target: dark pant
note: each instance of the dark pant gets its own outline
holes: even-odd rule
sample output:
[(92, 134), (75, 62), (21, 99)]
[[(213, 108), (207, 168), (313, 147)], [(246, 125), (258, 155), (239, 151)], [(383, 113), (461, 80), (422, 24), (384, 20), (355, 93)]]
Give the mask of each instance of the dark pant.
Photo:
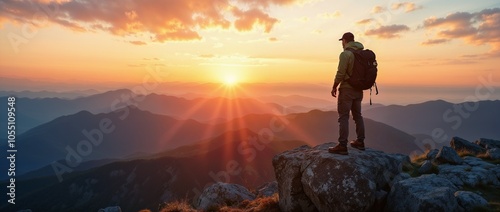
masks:
[(339, 116), (338, 120), (339, 124), (339, 135), (338, 142), (342, 145), (347, 145), (349, 133), (349, 113), (351, 110), (356, 126), (357, 141), (364, 141), (365, 137), (365, 131), (363, 118), (361, 114), (361, 104), (363, 97), (363, 91), (346, 88), (341, 88), (343, 89), (339, 89), (338, 106), (337, 111), (338, 109)]

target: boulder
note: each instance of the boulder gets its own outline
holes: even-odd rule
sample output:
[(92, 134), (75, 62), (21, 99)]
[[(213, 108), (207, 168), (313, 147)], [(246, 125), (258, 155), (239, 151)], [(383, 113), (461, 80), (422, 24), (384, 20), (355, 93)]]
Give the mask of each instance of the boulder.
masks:
[(327, 143), (312, 148), (304, 146), (282, 153), (274, 157), (273, 161), (280, 197), (279, 203), (281, 211), (329, 211), (333, 209), (337, 211), (369, 211), (374, 205), (377, 198), (377, 191), (387, 188), (389, 184), (401, 171), (403, 165), (408, 158), (407, 156), (386, 153), (370, 149), (363, 151), (349, 148), (349, 155), (330, 154), (327, 147), (335, 146), (335, 143)]
[(473, 143), (459, 137), (453, 137), (450, 143), (451, 147), (456, 151), (464, 151), (469, 152), (475, 155), (479, 154), (487, 152), (486, 151), (486, 149), (477, 144)]
[(462, 159), (457, 153), (455, 150), (449, 147), (445, 146), (443, 146), (439, 152), (436, 157), (436, 161), (439, 163), (460, 164), (462, 164), (463, 160)]
[(486, 155), (491, 159), (495, 160), (500, 159), (500, 148), (491, 148), (493, 149), (488, 149)]
[(257, 189), (257, 196), (260, 197), (267, 197), (272, 196), (276, 193), (278, 192), (278, 183), (275, 181), (267, 183), (266, 183), (258, 188)]
[(212, 207), (216, 207), (226, 205), (233, 205), (238, 203), (244, 200), (251, 200), (255, 199), (255, 195), (251, 193), (248, 189), (240, 185), (234, 184), (230, 184), (221, 182), (217, 182), (206, 188), (203, 191), (196, 201), (195, 207), (200, 210), (206, 210)]
[(389, 183), (389, 187), (393, 187), (394, 184), (402, 180), (405, 180), (411, 178), (411, 175), (405, 172), (403, 172), (395, 176), (393, 180)]
[(431, 150), (427, 153), (426, 158), (429, 160), (434, 160), (439, 152), (439, 150), (437, 149), (433, 149)]
[(442, 177), (447, 179), (453, 183), (458, 187), (462, 187), (464, 185), (471, 187), (475, 187), (479, 185), (486, 185), (490, 184), (497, 185), (499, 184), (498, 178), (494, 172), (480, 167), (475, 166), (463, 165), (453, 165), (446, 164), (440, 165), (438, 167), (439, 172), (438, 175)]
[(411, 212), (416, 211), (456, 211), (461, 209), (454, 195), (454, 194), (458, 189), (455, 185), (446, 179), (433, 174), (429, 175), (423, 175), (419, 177), (406, 179), (395, 183), (388, 196), (386, 207), (386, 211), (407, 211)]
[(101, 209), (99, 209), (98, 212), (122, 212), (121, 208), (118, 206), (110, 206), (112, 207), (108, 207)]
[(430, 160), (426, 160), (421, 166), (418, 170), (418, 173), (421, 174), (427, 174), (431, 173), (433, 165), (431, 161)]
[(474, 142), (484, 148), (489, 149), (496, 148), (500, 148), (500, 140), (497, 140), (482, 138), (479, 139)]
[(454, 194), (457, 199), (459, 205), (466, 211), (473, 211), (478, 208), (476, 207), (484, 207), (488, 206), (488, 202), (484, 198), (477, 194), (469, 191), (458, 191)]

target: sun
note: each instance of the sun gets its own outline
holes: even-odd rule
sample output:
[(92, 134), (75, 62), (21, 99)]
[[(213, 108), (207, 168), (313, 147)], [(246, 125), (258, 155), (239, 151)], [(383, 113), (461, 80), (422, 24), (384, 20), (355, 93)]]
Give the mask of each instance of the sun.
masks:
[(238, 80), (236, 76), (232, 75), (225, 75), (223, 81), (224, 85), (229, 86), (235, 86), (238, 82)]

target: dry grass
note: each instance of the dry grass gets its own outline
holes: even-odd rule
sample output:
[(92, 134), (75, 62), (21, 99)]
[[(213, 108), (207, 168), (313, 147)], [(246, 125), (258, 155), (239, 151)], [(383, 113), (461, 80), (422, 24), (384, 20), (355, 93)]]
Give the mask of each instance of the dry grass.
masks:
[(192, 208), (190, 204), (185, 200), (181, 200), (183, 201), (177, 201), (169, 203), (163, 206), (160, 210), (160, 212), (195, 212), (196, 210)]
[(231, 212), (280, 212), (279, 205), (279, 198), (277, 193), (276, 193), (272, 196), (268, 197), (264, 197), (258, 198), (252, 201), (247, 200), (243, 201), (235, 207), (231, 207), (225, 206), (220, 208), (220, 211)]
[(470, 156), (477, 157), (477, 155), (473, 152), (469, 151), (465, 149), (459, 149), (461, 150), (456, 150), (457, 154), (461, 157)]
[(410, 159), (412, 164), (416, 164), (420, 165), (424, 162), (423, 161), (427, 160), (427, 155), (430, 151), (431, 150), (426, 150), (425, 152), (419, 155), (411, 155)]
[[(279, 205), (279, 197), (276, 192), (273, 196), (267, 197), (261, 197), (251, 201), (249, 200), (245, 200), (238, 204), (233, 206), (221, 205), (223, 206), (214, 206), (207, 209), (206, 211), (211, 211), (234, 212), (280, 212)], [(190, 212), (197, 211), (185, 200), (183, 201), (177, 201), (165, 204), (160, 210), (160, 212), (183, 212), (185, 211)], [(149, 210), (139, 211), (142, 212), (152, 212)]]

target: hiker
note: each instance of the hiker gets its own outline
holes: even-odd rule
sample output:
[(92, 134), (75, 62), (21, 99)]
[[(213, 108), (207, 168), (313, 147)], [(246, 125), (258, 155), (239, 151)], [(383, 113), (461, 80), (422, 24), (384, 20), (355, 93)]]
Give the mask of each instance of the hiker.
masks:
[(338, 41), (342, 41), (342, 45), (344, 50), (340, 55), (338, 69), (334, 80), (334, 84), (331, 93), (332, 97), (337, 97), (337, 86), (339, 91), (337, 108), (339, 116), (338, 120), (339, 124), (339, 133), (338, 144), (334, 147), (329, 147), (329, 152), (337, 154), (346, 155), (348, 154), (347, 146), (349, 133), (349, 113), (351, 110), (356, 127), (357, 139), (350, 142), (351, 147), (361, 150), (365, 150), (364, 142), (365, 136), (365, 131), (363, 118), (361, 114), (361, 104), (363, 97), (363, 90), (355, 89), (346, 81), (352, 74), (353, 70), (353, 66), (355, 58), (353, 53), (346, 48), (357, 50), (361, 50), (365, 47), (361, 43), (354, 41), (354, 35), (347, 31)]

